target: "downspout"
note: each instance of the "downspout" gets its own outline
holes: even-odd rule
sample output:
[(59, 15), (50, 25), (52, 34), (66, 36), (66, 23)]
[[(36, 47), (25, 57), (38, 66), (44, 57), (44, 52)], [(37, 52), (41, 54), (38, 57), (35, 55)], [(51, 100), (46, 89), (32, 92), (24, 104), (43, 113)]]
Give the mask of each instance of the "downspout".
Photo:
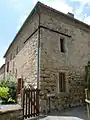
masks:
[(38, 5), (37, 12), (39, 20), (38, 29), (38, 50), (37, 63), (37, 88), (40, 89), (40, 10)]

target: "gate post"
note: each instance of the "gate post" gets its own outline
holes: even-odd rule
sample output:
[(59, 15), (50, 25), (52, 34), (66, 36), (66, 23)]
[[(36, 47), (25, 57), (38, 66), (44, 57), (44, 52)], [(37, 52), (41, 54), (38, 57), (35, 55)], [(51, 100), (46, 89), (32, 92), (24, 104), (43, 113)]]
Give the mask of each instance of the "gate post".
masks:
[(39, 114), (39, 94), (40, 90), (38, 89), (36, 89), (36, 112), (38, 116)]

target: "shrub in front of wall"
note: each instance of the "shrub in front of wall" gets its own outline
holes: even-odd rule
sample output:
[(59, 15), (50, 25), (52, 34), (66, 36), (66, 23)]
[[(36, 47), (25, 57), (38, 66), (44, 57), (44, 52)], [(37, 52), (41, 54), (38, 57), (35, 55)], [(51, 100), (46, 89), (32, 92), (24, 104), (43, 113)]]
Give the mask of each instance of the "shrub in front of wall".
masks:
[(7, 100), (6, 99), (6, 103), (16, 103), (16, 99), (17, 91), (17, 83), (14, 81), (12, 81), (8, 79), (9, 80), (4, 80), (0, 82), (0, 87), (3, 88), (8, 88), (8, 92), (9, 96)]
[(7, 103), (8, 100), (10, 96), (9, 93), (9, 88), (7, 87), (0, 87), (0, 99), (1, 99), (3, 103)]

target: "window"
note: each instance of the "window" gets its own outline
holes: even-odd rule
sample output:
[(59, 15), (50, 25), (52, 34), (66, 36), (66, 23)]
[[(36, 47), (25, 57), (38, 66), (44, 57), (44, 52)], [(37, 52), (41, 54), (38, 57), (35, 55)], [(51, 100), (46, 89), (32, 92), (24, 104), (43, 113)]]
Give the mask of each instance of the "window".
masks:
[(16, 55), (17, 55), (19, 51), (18, 46), (16, 49)]
[(13, 61), (13, 73), (14, 75), (14, 70), (15, 64)]
[(21, 94), (22, 86), (22, 82), (23, 84), (22, 78), (19, 78), (18, 81), (18, 86), (17, 90), (18, 94)]
[(12, 59), (12, 54), (11, 52), (10, 59), (11, 61)]
[(65, 53), (65, 43), (64, 38), (60, 38), (60, 48), (61, 52)]
[(7, 62), (7, 72), (9, 72), (9, 62)]
[(13, 52), (13, 60), (15, 57), (15, 52)]
[(65, 92), (66, 87), (65, 80), (65, 73), (61, 72), (59, 74), (59, 91), (61, 92)]

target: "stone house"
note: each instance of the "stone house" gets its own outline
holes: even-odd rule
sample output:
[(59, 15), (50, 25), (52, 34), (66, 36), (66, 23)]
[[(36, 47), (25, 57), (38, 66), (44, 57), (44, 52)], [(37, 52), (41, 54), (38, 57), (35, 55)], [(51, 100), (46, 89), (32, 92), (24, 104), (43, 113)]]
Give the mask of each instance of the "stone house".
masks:
[(4, 80), (5, 78), (5, 64), (3, 64), (0, 68), (0, 80)]
[[(10, 45), (4, 56), (5, 58), (5, 77), (9, 74), (13, 74), (18, 78), (23, 77), (25, 83), (30, 83), (33, 87), (37, 87), (40, 88), (41, 92), (45, 94), (49, 94), (53, 95), (51, 98), (51, 109), (55, 109), (57, 110), (72, 106), (81, 105), (84, 101), (84, 91), (86, 82), (85, 79), (85, 67), (87, 63), (90, 58), (90, 51), (89, 47), (90, 43), (90, 26), (74, 18), (75, 17), (71, 14), (65, 14), (58, 11), (39, 2), (38, 2), (28, 17), (19, 31)], [(44, 104), (44, 99), (41, 103), (42, 107)]]

